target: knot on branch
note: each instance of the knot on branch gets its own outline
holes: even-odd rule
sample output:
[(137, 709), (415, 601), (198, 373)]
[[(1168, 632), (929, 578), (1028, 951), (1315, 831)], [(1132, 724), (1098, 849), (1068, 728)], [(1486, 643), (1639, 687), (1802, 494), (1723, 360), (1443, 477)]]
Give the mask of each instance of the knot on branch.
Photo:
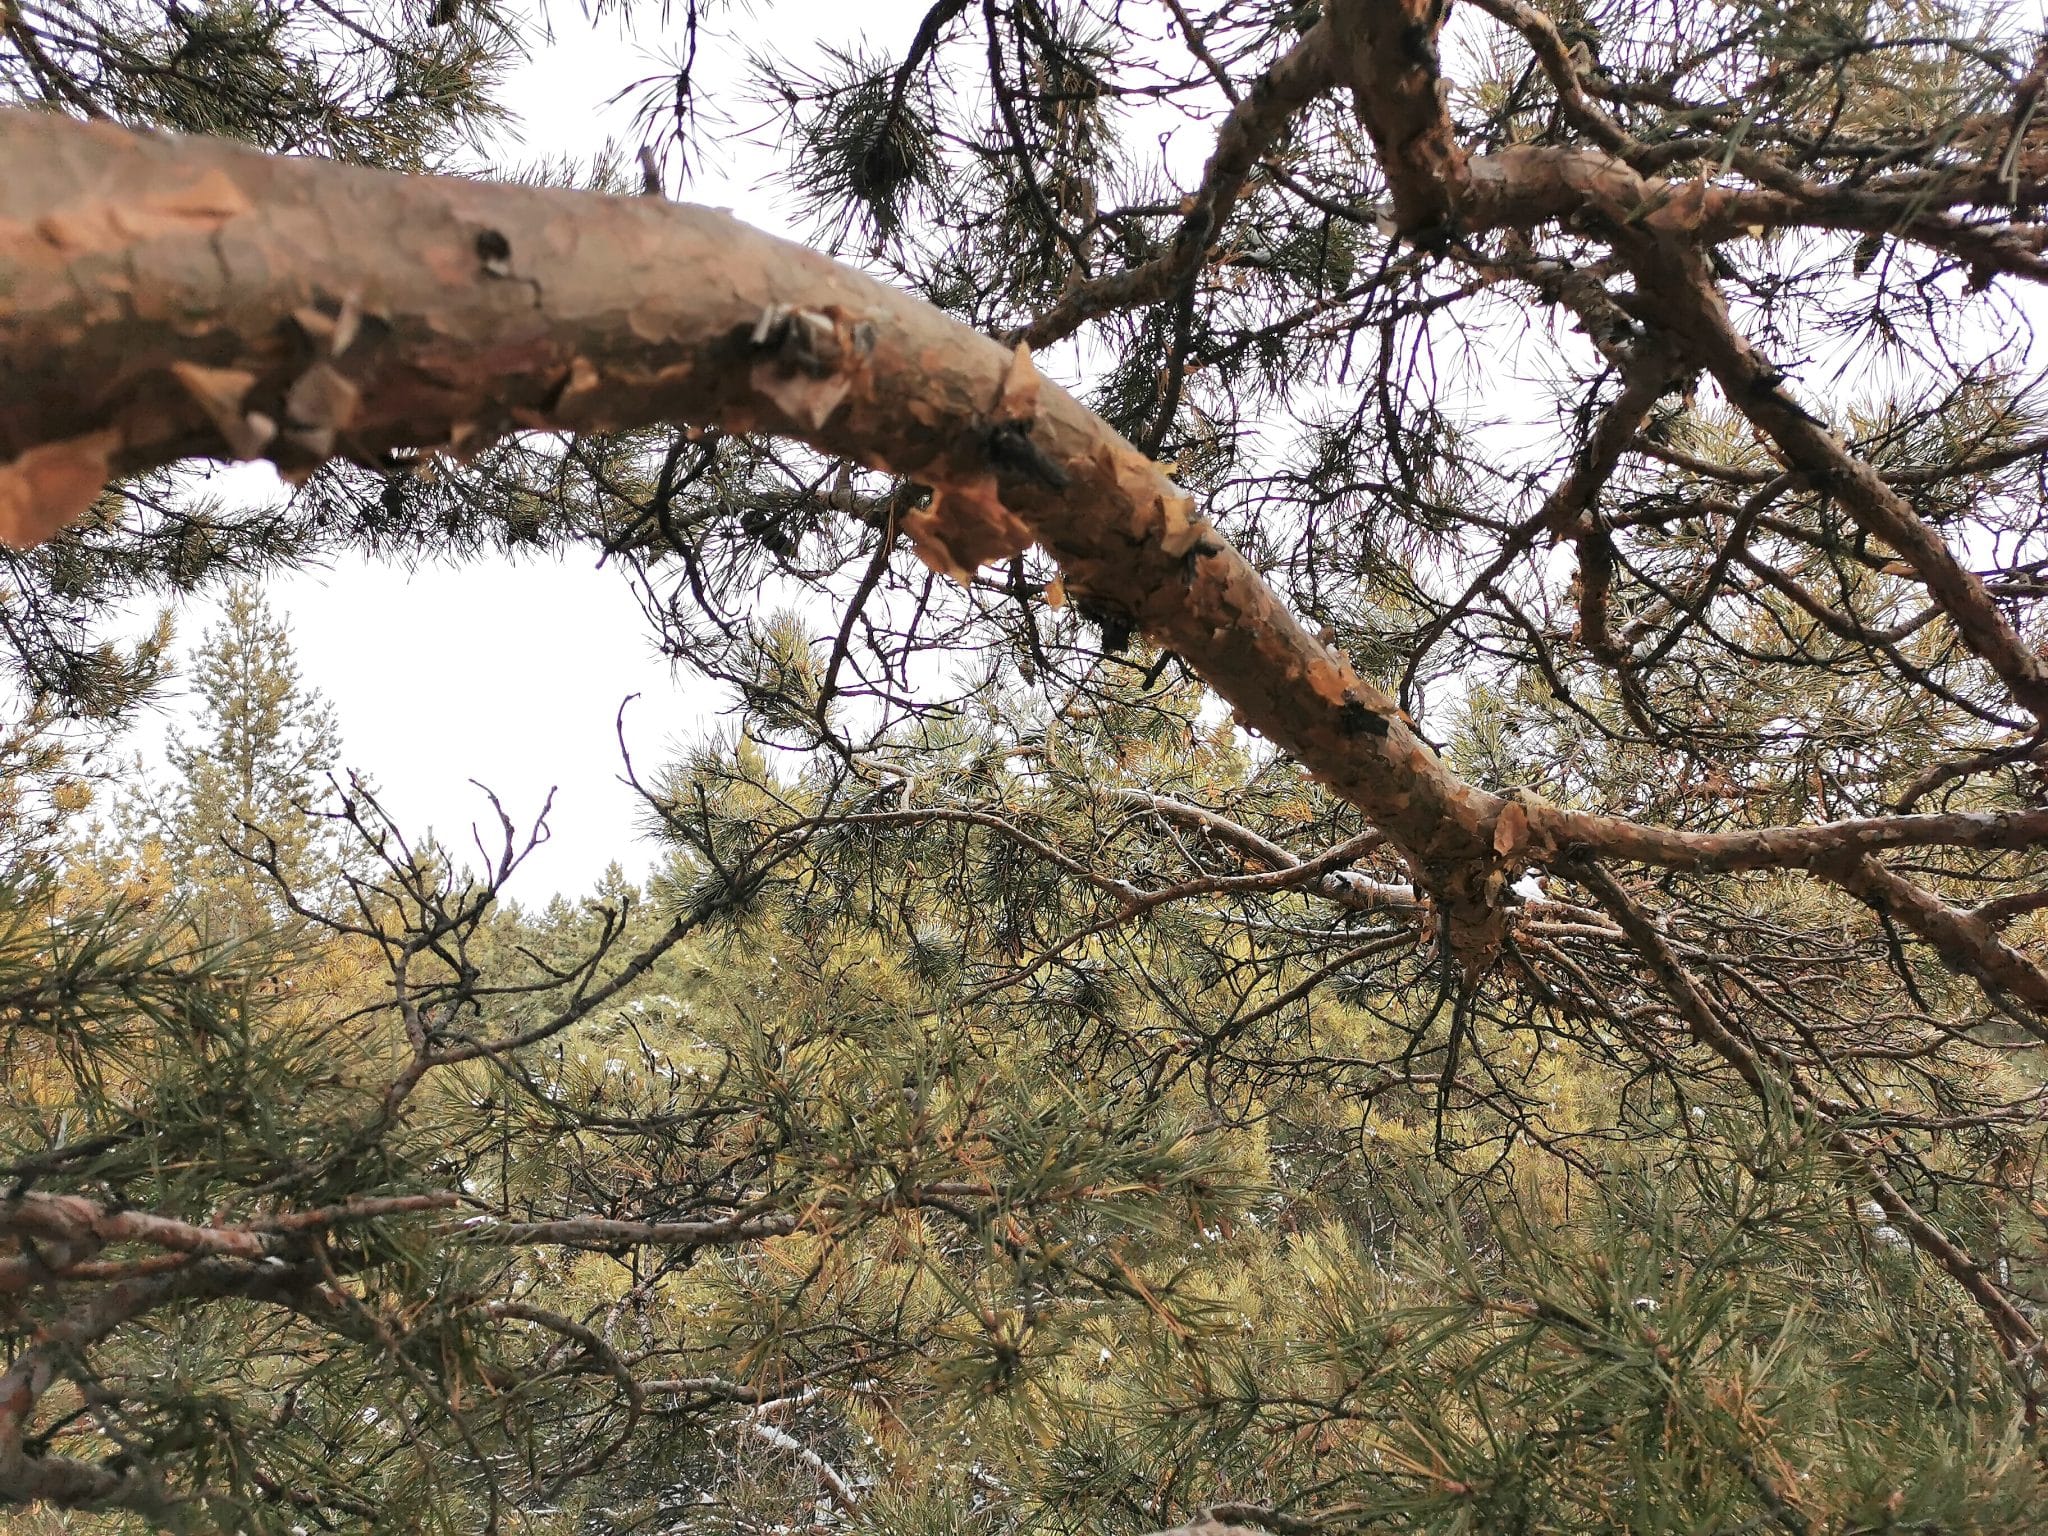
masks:
[(1478, 844), (1417, 862), (1418, 889), (1427, 893), (1436, 907), (1435, 920), (1448, 951), (1460, 961), (1468, 979), (1475, 979), (1497, 962), (1515, 910), (1523, 899), (1512, 890), (1514, 882), (1532, 867), (1547, 864), (1558, 856), (1545, 811), (1551, 809), (1535, 792), (1519, 787), (1508, 791), (1491, 814), (1475, 827)]
[(1066, 469), (1049, 456), (1031, 437), (1031, 423), (1027, 421), (998, 422), (988, 430), (985, 440), (985, 451), (990, 464), (999, 472), (1034, 480), (1053, 489), (1065, 489), (1072, 480)]

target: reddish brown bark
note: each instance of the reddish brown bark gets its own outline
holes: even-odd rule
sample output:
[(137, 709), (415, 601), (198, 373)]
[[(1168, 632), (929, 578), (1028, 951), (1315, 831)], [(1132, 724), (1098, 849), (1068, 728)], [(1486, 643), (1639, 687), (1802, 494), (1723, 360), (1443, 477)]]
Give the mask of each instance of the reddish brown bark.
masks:
[(1451, 130), (1436, 45), (1446, 8), (1439, 0), (1379, 0), (1370, 4), (1334, 4), (1326, 16), (1338, 47), (1359, 119), (1365, 124), (1378, 150), (1393, 202), (1393, 218), (1402, 233), (1423, 243), (1441, 243), (1454, 235), (1453, 212), (1464, 199), (1470, 172), (1467, 155)]
[[(2048, 719), (2048, 663), (2014, 631), (1978, 580), (1888, 484), (1782, 390), (1780, 375), (1733, 328), (1702, 251), (1741, 228), (1794, 224), (1907, 232), (1947, 249), (1962, 241), (1982, 268), (2048, 276), (2036, 249), (1998, 234), (1951, 227), (1911, 198), (1817, 188), (1763, 160), (1738, 167), (1761, 187), (1735, 188), (1646, 176), (1629, 159), (1637, 147), (1573, 88), (1566, 97), (1608, 148), (1519, 147), (1471, 160), (1457, 146), (1425, 25), (1437, 14), (1426, 0), (1335, 0), (1328, 20), (1344, 51), (1347, 79), (1382, 160), (1403, 231), (1425, 240), (1560, 220), (1607, 238), (1637, 279), (1639, 315), (1678, 341), (1686, 360), (1712, 374), (1738, 410), (1777, 442), (1792, 466), (1837, 496), (1867, 530), (1888, 542), (1915, 571), (1970, 649), (1992, 667), (2029, 712)], [(1532, 35), (1540, 58), (1557, 78), (1576, 80), (1546, 22), (1517, 6), (1496, 5)]]
[[(141, 136), (44, 114), (0, 113), (0, 153), (11, 169), (0, 194), (0, 530), (33, 537), (81, 513), (107, 477), (199, 456), (271, 457), (289, 474), (339, 455), (375, 465), (396, 449), (439, 448), (462, 454), (510, 431), (601, 429), (665, 422), (776, 432), (935, 487), (933, 507), (905, 524), (929, 562), (957, 574), (1037, 540), (1063, 565), (1067, 588), (1118, 608), (1189, 661), (1258, 730), (1296, 756), (1387, 833), (1446, 911), (1454, 939), (1475, 964), (1498, 943), (1504, 863), (1492, 844), (1500, 799), (1451, 775), (1384, 694), (1306, 630), (1161, 469), (1010, 352), (903, 294), (717, 213), (653, 201), (379, 173), (308, 160), (268, 158), (220, 141)], [(1027, 423), (1044, 469), (1022, 474), (991, 462), (988, 435), (1002, 422)]]
[[(2048, 811), (1901, 816), (1707, 834), (1676, 831), (1489, 792), (1447, 771), (1388, 698), (1309, 632), (1157, 466), (1009, 351), (894, 290), (716, 214), (650, 201), (397, 177), (39, 116), (0, 116), (0, 539), (30, 543), (86, 511), (110, 477), (197, 456), (269, 458), (295, 476), (337, 456), (378, 467), (402, 450), (469, 453), (507, 432), (685, 424), (777, 433), (933, 487), (933, 501), (902, 521), (926, 562), (959, 579), (1038, 540), (1060, 564), (1067, 589), (1126, 613), (1362, 813), (1405, 857), (1468, 967), (1495, 957), (1507, 922), (1501, 889), (1524, 865), (1553, 863), (1592, 890), (1661, 1000), (1764, 1104), (1809, 1118), (1851, 1180), (1976, 1302), (2028, 1383), (2043, 1346), (2030, 1318), (1889, 1176), (1900, 1164), (1854, 1103), (1729, 1018), (1651, 913), (1585, 853), (1697, 873), (1805, 868), (1904, 925), (1985, 986), (2048, 1019), (2048, 972), (2001, 938), (1993, 918), (2039, 904), (2030, 892), (1978, 913), (1952, 907), (1871, 856), (1926, 845), (2014, 851), (2048, 844)], [(1042, 345), (1105, 313), (1188, 293), (1229, 215), (1292, 117), (1342, 81), (1378, 149), (1401, 234), (1475, 263), (1474, 236), (1561, 220), (1612, 249), (1633, 297), (1586, 278), (1600, 304), (1628, 303), (1648, 340), (1604, 343), (1626, 383), (1563, 483), (1493, 571), (1547, 532), (1580, 544), (1582, 640), (1597, 658), (1625, 670), (1629, 638), (1607, 624), (1600, 492), (1676, 374), (1704, 367), (1804, 483), (1828, 492), (1904, 560), (1963, 643), (2038, 717), (2048, 710), (2048, 667), (1977, 579), (1889, 482), (1803, 409), (1730, 321), (1704, 254), (1713, 242), (1753, 228), (1802, 224), (1915, 238), (1989, 271), (2048, 277), (2037, 242), (1949, 216), (1986, 187), (1966, 177), (1933, 189), (1903, 173), (1849, 190), (1817, 187), (1734, 152), (1738, 184), (1674, 179), (1599, 106), (1549, 20), (1515, 0), (1478, 1), (1525, 36), (1588, 147), (1523, 146), (1475, 157), (1457, 141), (1434, 48), (1442, 10), (1430, 0), (1331, 0), (1321, 21), (1235, 104), (1173, 246), (1158, 259), (1081, 284), (1022, 334)], [(149, 1493), (104, 1470), (22, 1456), (24, 1419), (63, 1348), (198, 1287), (310, 1309), (314, 1276), (249, 1280), (228, 1267), (270, 1259), (285, 1226), (212, 1228), (32, 1194), (0, 1210), (0, 1231), (37, 1239), (40, 1251), (0, 1261), (0, 1296), (56, 1277), (116, 1284), (98, 1315), (0, 1374), (0, 1474), (59, 1503), (117, 1499), (146, 1508)], [(1069, 868), (1126, 898), (1119, 920), (1195, 890), (1296, 888), (1357, 911), (1412, 912), (1407, 893), (1340, 868), (1362, 841), (1309, 862), (1210, 811), (1132, 792), (1126, 805), (1203, 827), (1264, 871), (1146, 892)], [(770, 1212), (696, 1224), (567, 1219), (473, 1229), (478, 1241), (557, 1243), (738, 1241), (791, 1230), (794, 1218)], [(1027, 435), (1035, 454), (992, 453), (994, 429)], [(114, 1243), (162, 1250), (144, 1259), (104, 1259)], [(1488, 273), (1537, 279), (1508, 260)]]
[(1968, 648), (1993, 669), (2019, 703), (2039, 719), (2048, 719), (2048, 662), (2016, 632), (1979, 579), (1871, 466), (1849, 452), (1840, 439), (1788, 395), (1779, 373), (1736, 332), (1700, 255), (1630, 240), (1628, 254), (1644, 293), (1645, 308), (1682, 337), (1692, 357), (1712, 374), (1737, 410), (1778, 444), (1790, 466), (1835, 497), (1867, 531), (1885, 541), (1912, 569)]
[[(925, 559), (957, 577), (1036, 538), (1064, 568), (1066, 587), (1117, 608), (1186, 659), (1256, 727), (1363, 812), (1405, 856), (1469, 965), (1489, 961), (1503, 932), (1502, 888), (1520, 868), (1574, 847), (1688, 870), (1805, 866), (1833, 856), (1927, 843), (2023, 848), (2043, 840), (2039, 818), (1931, 817), (1703, 836), (1566, 811), (1527, 795), (1501, 798), (1450, 773), (1385, 695), (1305, 629), (1161, 470), (1013, 353), (893, 289), (715, 213), (653, 201), (377, 173), (196, 139), (152, 138), (45, 114), (0, 113), (0, 150), (11, 170), (0, 190), (0, 535), (36, 539), (84, 510), (109, 477), (196, 456), (269, 457), (293, 475), (336, 455), (375, 465), (399, 449), (466, 453), (509, 431), (618, 428), (663, 421), (775, 432), (933, 486), (933, 504), (904, 521)], [(2039, 667), (1987, 605), (1901, 530), (1961, 629), (2025, 695)], [(1328, 44), (1312, 37), (1284, 65), (1286, 102), (1313, 90)], [(1042, 459), (1036, 472), (990, 459), (991, 429), (1022, 425)], [(1882, 520), (1897, 496), (1872, 475), (1861, 502)], [(1515, 152), (1466, 166), (1477, 188)], [(1274, 132), (1270, 111), (1231, 130)], [(1464, 162), (1437, 159), (1448, 187)]]

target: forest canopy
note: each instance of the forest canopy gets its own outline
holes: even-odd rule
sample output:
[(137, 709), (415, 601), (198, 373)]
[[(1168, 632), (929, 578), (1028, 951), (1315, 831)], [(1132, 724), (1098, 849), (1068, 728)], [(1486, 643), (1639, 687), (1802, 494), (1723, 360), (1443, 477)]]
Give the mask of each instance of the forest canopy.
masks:
[[(0, 1498), (23, 1530), (1140, 1533), (2033, 1531), (2048, 1490), (2043, 1046), (2048, 1043), (2048, 415), (2032, 321), (2048, 271), (2048, 44), (2034, 15), (1980, 3), (936, 0), (894, 37), (825, 49), (745, 6), (614, 7), (668, 62), (621, 61), (638, 155), (510, 182), (473, 173), (542, 19), (487, 0), (0, 0), (0, 822)], [(536, 549), (615, 563), (666, 654), (727, 700), (725, 722), (634, 775), (661, 850), (651, 871), (533, 911), (504, 891), (543, 828), (507, 816), (480, 861), (392, 818), (257, 583), (343, 553), (488, 562)], [(102, 783), (92, 753), (162, 689), (172, 638), (115, 643), (117, 610), (199, 591), (225, 597), (189, 664), (202, 708), (159, 777)], [(711, 138), (743, 130), (774, 154), (808, 247), (685, 201)], [(231, 504), (179, 468), (195, 458), (272, 463), (277, 494)], [(737, 81), (699, 67), (713, 34), (750, 61)], [(470, 658), (420, 658), (445, 687)]]

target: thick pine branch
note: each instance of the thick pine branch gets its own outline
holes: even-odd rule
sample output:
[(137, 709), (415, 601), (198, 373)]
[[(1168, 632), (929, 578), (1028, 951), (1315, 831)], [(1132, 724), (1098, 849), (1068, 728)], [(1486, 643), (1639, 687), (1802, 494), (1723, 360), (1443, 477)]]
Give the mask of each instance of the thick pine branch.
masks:
[[(513, 430), (612, 430), (661, 422), (779, 433), (934, 487), (933, 506), (905, 519), (926, 560), (959, 576), (1036, 538), (1063, 567), (1067, 592), (1126, 613), (1385, 833), (1444, 912), (1453, 944), (1471, 965), (1491, 960), (1504, 928), (1504, 888), (1520, 869), (1574, 848), (1681, 869), (1810, 868), (1853, 854), (1925, 844), (2018, 848), (2040, 844), (2048, 814), (1893, 818), (1727, 834), (1689, 833), (1567, 811), (1525, 793), (1503, 798), (1459, 779), (1421, 741), (1393, 701), (1308, 630), (1158, 467), (1016, 356), (904, 294), (715, 213), (648, 200), (393, 176), (193, 139), (149, 139), (47, 115), (4, 113), (0, 133), (17, 172), (0, 192), (0, 255), (10, 294), (0, 338), (0, 510), (17, 540), (38, 536), (88, 508), (108, 477), (203, 455), (266, 456), (298, 475), (335, 456), (393, 469), (421, 449), (464, 455)], [(1780, 439), (1871, 494), (1847, 499), (1904, 548), (1973, 647), (2030, 701), (2043, 671), (1969, 576), (1881, 482), (1817, 428)], [(1687, 291), (1671, 298), (1680, 340), (1722, 366), (1741, 351), (1720, 313), (1694, 262)], [(1995, 978), (1955, 945), (1953, 926), (1921, 930), (1958, 968)], [(1780, 396), (1752, 388), (1744, 400), (1767, 430), (1785, 428)], [(1677, 237), (1668, 230), (1624, 236), (1639, 263)], [(1435, 157), (1427, 176), (1459, 184), (1456, 155)], [(1605, 178), (1635, 180), (1629, 166), (1608, 158)]]
[(906, 295), (716, 213), (649, 200), (387, 175), (196, 139), (149, 139), (45, 115), (0, 113), (0, 151), (14, 168), (0, 194), (0, 272), (9, 293), (0, 350), (0, 519), (20, 542), (84, 513), (108, 477), (200, 456), (270, 456), (291, 474), (337, 456), (382, 466), (409, 449), (470, 452), (513, 430), (608, 430), (662, 422), (777, 433), (935, 487), (933, 508), (905, 520), (927, 560), (959, 574), (1037, 538), (1064, 568), (1067, 592), (1119, 610), (1184, 658), (1257, 729), (1310, 766), (1405, 851), (1474, 957), (1489, 955), (1498, 935), (1500, 878), (1490, 827), (1503, 802), (1451, 775), (1386, 696), (1307, 630), (1159, 467), (1006, 350)]

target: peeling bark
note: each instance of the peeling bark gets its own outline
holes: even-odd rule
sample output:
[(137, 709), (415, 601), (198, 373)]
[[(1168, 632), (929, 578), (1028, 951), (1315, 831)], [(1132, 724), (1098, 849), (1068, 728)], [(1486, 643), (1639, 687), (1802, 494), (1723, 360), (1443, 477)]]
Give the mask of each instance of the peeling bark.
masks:
[[(777, 433), (935, 488), (926, 555), (956, 571), (1034, 536), (1064, 568), (1067, 591), (1111, 601), (1184, 658), (1261, 733), (1297, 757), (1387, 834), (1443, 909), (1454, 945), (1475, 966), (1497, 950), (1508, 869), (1492, 838), (1502, 800), (1451, 775), (1383, 693), (1309, 632), (1161, 469), (1052, 384), (1037, 389), (1024, 456), (990, 453), (993, 428), (1015, 430), (1015, 354), (900, 292), (715, 212), (636, 198), (400, 176), (302, 159), (269, 158), (217, 140), (143, 136), (48, 115), (0, 112), (0, 155), (11, 168), (0, 194), (0, 485), (22, 485), (49, 453), (64, 454), (63, 498), (14, 493), (45, 520), (75, 511), (83, 466), (126, 474), (192, 457), (267, 457), (290, 477), (335, 456), (378, 467), (411, 449), (467, 454), (514, 430), (611, 430), (659, 422)], [(33, 537), (41, 523), (14, 523), (9, 536)]]
[[(1159, 466), (1035, 372), (1030, 359), (881, 284), (718, 214), (658, 201), (396, 176), (39, 114), (0, 115), (0, 540), (30, 545), (87, 512), (109, 478), (196, 457), (267, 459), (294, 479), (335, 458), (395, 469), (422, 451), (467, 456), (508, 433), (685, 425), (777, 434), (932, 487), (932, 501), (899, 521), (920, 559), (958, 582), (1038, 541), (1063, 569), (1059, 592), (1111, 605), (1185, 660), (1255, 728), (1358, 809), (1402, 857), (1468, 972), (1495, 961), (1508, 927), (1507, 885), (1525, 867), (1551, 865), (1591, 889), (1604, 915), (1544, 899), (1544, 915), (1634, 951), (1653, 997), (1765, 1105), (1809, 1120), (1848, 1179), (1979, 1306), (2032, 1402), (2044, 1346), (2033, 1321), (1967, 1250), (1901, 1191), (1902, 1160), (1827, 1078), (1739, 1025), (1603, 858), (1701, 874), (1804, 869), (1911, 930), (1957, 971), (2048, 1022), (2048, 971), (2001, 937), (1996, 920), (2039, 905), (2036, 892), (1963, 911), (1873, 857), (1920, 846), (2024, 851), (2048, 845), (2048, 811), (1908, 815), (1715, 833), (1680, 832), (1487, 791), (1450, 773), (1389, 698), (1304, 627)], [(1345, 84), (1381, 159), (1401, 236), (1577, 309), (1625, 382), (1539, 515), (1507, 536), (1494, 575), (1547, 532), (1579, 544), (1583, 640), (1597, 658), (1627, 671), (1631, 633), (1613, 634), (1603, 597), (1613, 558), (1598, 501), (1672, 380), (1702, 369), (1783, 456), (1784, 472), (1723, 475), (1757, 486), (1790, 478), (1835, 498), (1918, 579), (1959, 639), (2034, 715), (2048, 720), (2048, 663), (1900, 490), (1807, 412), (1731, 320), (1706, 254), (1714, 242), (1787, 225), (1881, 233), (1960, 256), (1977, 272), (2048, 278), (2039, 235), (1967, 222), (1982, 177), (1932, 186), (1909, 171), (1846, 188), (1817, 186), (1736, 148), (1731, 179), (1682, 179), (1597, 104), (1550, 21), (1516, 0), (1477, 0), (1529, 40), (1570, 121), (1595, 147), (1524, 145), (1476, 156), (1458, 142), (1437, 58), (1437, 0), (1327, 0), (1326, 15), (1235, 104), (1170, 249), (1126, 271), (1083, 282), (1019, 334), (1046, 345), (1102, 314), (1189, 294), (1229, 216), (1296, 113)], [(0, 1373), (0, 1482), (57, 1502), (150, 1506), (157, 1493), (129, 1475), (24, 1454), (22, 1430), (58, 1354), (195, 1286), (312, 1309), (314, 1275), (248, 1281), (241, 1271), (280, 1261), (277, 1229), (202, 1227), (33, 1194), (0, 1210), (0, 1225), (43, 1246), (0, 1264), (0, 1297), (59, 1277), (112, 1282), (107, 1308)], [(1196, 890), (1295, 889), (1354, 911), (1415, 912), (1408, 892), (1344, 868), (1366, 839), (1307, 861), (1205, 808), (1127, 791), (1125, 807), (1200, 827), (1265, 871), (1147, 892), (1089, 875), (1126, 902), (1116, 922)], [(761, 1212), (690, 1224), (576, 1218), (469, 1228), (477, 1242), (736, 1242), (792, 1231), (793, 1217)], [(1558, 222), (1607, 249), (1613, 262), (1562, 274), (1511, 232), (1480, 255), (1476, 236)], [(1783, 588), (1819, 621), (1873, 644), (1867, 635), (1787, 581)], [(1194, 1532), (1276, 1520), (1247, 1506), (1217, 1508)], [(143, 1259), (104, 1259), (117, 1242), (161, 1250)]]
[[(1062, 567), (1061, 592), (1108, 602), (1186, 660), (1244, 719), (1362, 812), (1404, 858), (1468, 970), (1491, 963), (1506, 927), (1505, 888), (1521, 870), (1578, 850), (1686, 870), (1840, 866), (1843, 858), (1922, 844), (2023, 849), (2048, 840), (2042, 817), (1914, 817), (1713, 834), (1677, 832), (1489, 792), (1450, 773), (1388, 696), (1310, 632), (1158, 466), (1007, 349), (896, 290), (710, 211), (654, 201), (382, 173), (17, 111), (0, 118), (0, 491), (0, 537), (28, 543), (85, 510), (106, 478), (197, 456), (268, 459), (294, 477), (335, 456), (387, 468), (422, 450), (464, 456), (515, 430), (606, 430), (663, 422), (775, 433), (933, 487), (932, 504), (903, 521), (919, 556), (956, 580), (1037, 540)], [(1610, 152), (1524, 148), (1472, 159), (1457, 151), (1413, 4), (1347, 0), (1238, 105), (1212, 167), (1209, 207), (1219, 219), (1286, 120), (1345, 67), (1410, 222), (1442, 207), (1458, 225), (1567, 215), (1611, 238), (1667, 328), (1535, 531), (1576, 525), (1670, 369), (1705, 364), (1794, 461), (1904, 555), (1963, 638), (2031, 708), (2048, 707), (2048, 666), (2021, 641), (1984, 589), (1883, 480), (1797, 409), (1728, 324), (1695, 243), (1734, 200), (1795, 197), (1653, 181)], [(1949, 961), (2039, 1007), (2033, 983), (1950, 922), (1917, 925)], [(1191, 236), (1187, 252), (1131, 273), (1171, 285), (1205, 247)]]
[(1327, 19), (1342, 55), (1357, 114), (1378, 147), (1393, 201), (1395, 222), (1402, 233), (1424, 245), (1442, 245), (1452, 236), (1454, 211), (1463, 200), (1471, 173), (1467, 153), (1453, 135), (1436, 43), (1447, 8), (1439, 0), (1384, 0), (1370, 4), (1331, 5)]

